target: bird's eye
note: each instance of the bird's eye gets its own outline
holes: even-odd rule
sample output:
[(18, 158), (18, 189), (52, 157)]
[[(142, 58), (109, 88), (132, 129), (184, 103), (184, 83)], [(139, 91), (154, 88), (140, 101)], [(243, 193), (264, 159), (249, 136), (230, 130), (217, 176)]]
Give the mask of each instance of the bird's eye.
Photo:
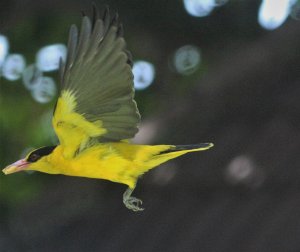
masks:
[(30, 155), (27, 161), (31, 162), (35, 162), (41, 157), (37, 154), (34, 153)]

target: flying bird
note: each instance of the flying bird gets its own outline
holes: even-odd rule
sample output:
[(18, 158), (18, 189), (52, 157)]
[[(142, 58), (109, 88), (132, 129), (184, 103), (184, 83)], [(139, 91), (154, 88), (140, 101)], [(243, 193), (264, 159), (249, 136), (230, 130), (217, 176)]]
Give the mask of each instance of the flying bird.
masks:
[(143, 145), (131, 144), (129, 140), (138, 132), (138, 125), (140, 121), (140, 115), (134, 97), (134, 92), (132, 66), (132, 58), (130, 52), (126, 50), (126, 45), (123, 35), (123, 29), (117, 14), (111, 19), (107, 6), (102, 14), (93, 5), (93, 13), (91, 18), (83, 13), (80, 34), (75, 24), (71, 26), (69, 35), (67, 56), (65, 62), (60, 61), (60, 75), (61, 91), (53, 112), (52, 125), (59, 141), (58, 145), (39, 148), (31, 152), (24, 158), (4, 168), (3, 173), (8, 174), (28, 170), (32, 170), (52, 174), (59, 174), (109, 180), (117, 183), (126, 184), (128, 188), (123, 195), (123, 201), (126, 207), (134, 211), (143, 211), (141, 200), (131, 195), (140, 176), (151, 169), (169, 160), (191, 152), (207, 150), (212, 147), (213, 143), (203, 143), (192, 145)]

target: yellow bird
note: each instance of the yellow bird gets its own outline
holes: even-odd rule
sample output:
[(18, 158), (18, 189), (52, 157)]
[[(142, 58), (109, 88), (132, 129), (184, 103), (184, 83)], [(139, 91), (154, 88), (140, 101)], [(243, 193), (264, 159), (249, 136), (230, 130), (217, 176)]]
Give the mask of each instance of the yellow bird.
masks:
[(80, 35), (76, 26), (72, 25), (70, 29), (66, 62), (60, 64), (60, 72), (61, 92), (54, 109), (52, 124), (59, 140), (59, 145), (44, 147), (34, 150), (24, 158), (6, 167), (3, 171), (6, 174), (27, 170), (33, 170), (51, 174), (60, 174), (109, 180), (118, 183), (126, 184), (128, 188), (123, 195), (123, 201), (126, 207), (134, 211), (144, 210), (140, 206), (143, 202), (131, 195), (140, 176), (151, 169), (169, 160), (190, 152), (206, 150), (212, 147), (213, 143), (202, 143), (194, 145), (157, 145), (153, 146), (131, 144), (128, 139), (132, 138), (137, 133), (140, 117), (134, 97), (132, 62), (130, 54), (125, 48), (122, 25), (119, 23), (117, 14), (111, 19), (107, 7), (101, 16), (97, 8), (93, 7), (92, 20), (84, 14), (82, 21)]

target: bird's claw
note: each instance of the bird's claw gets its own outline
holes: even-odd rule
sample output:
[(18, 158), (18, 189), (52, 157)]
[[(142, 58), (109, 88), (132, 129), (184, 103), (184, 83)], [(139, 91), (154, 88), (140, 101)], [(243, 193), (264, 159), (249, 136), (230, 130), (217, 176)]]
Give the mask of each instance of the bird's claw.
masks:
[(141, 208), (140, 205), (142, 205), (142, 200), (139, 199), (134, 197), (129, 197), (129, 198), (123, 201), (126, 207), (131, 210), (136, 211), (143, 211), (144, 209), (145, 208)]
[(125, 192), (123, 196), (123, 202), (125, 206), (129, 209), (133, 211), (142, 211), (145, 209), (139, 206), (142, 205), (143, 201), (135, 197), (132, 197), (131, 194), (133, 190), (129, 188), (125, 191)]

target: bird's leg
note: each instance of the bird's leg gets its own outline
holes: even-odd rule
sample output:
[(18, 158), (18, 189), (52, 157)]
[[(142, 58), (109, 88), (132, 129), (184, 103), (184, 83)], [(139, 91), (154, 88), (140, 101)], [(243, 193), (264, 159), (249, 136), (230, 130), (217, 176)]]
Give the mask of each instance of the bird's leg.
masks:
[(142, 200), (139, 199), (135, 197), (132, 197), (131, 195), (134, 189), (135, 188), (131, 188), (129, 186), (125, 192), (124, 191), (123, 198), (123, 202), (127, 208), (133, 211), (143, 211), (144, 209), (145, 208), (140, 208), (139, 205), (142, 205)]

